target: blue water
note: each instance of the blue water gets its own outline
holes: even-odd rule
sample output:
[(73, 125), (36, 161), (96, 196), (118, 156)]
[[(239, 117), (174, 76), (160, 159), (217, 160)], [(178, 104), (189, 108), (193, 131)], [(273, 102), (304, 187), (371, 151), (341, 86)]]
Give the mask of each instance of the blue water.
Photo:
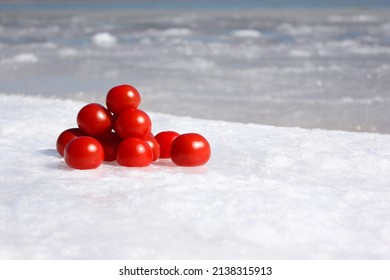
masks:
[(0, 3), (0, 10), (99, 10), (140, 9), (210, 9), (214, 10), (221, 9), (262, 9), (266, 8), (293, 9), (305, 8), (314, 9), (341, 8), (390, 8), (390, 0), (266, 0), (254, 1), (256, 0), (226, 1), (219, 0), (211, 1), (138, 1), (115, 2), (105, 1), (86, 1), (76, 2), (68, 1), (48, 2), (36, 0), (28, 0), (24, 3)]

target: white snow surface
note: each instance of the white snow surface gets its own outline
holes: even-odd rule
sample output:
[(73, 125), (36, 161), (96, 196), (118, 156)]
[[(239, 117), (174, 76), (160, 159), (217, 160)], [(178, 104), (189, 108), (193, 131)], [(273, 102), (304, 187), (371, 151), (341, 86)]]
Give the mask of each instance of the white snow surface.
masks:
[(84, 102), (0, 94), (0, 258), (5, 259), (386, 259), (390, 258), (390, 135), (290, 128), (205, 120), (154, 113), (150, 113), (155, 133), (164, 130), (201, 133), (210, 141), (213, 156), (204, 167), (184, 168), (175, 166), (168, 160), (161, 160), (145, 168), (128, 168), (119, 166), (115, 163), (104, 164), (98, 169), (81, 171), (68, 168), (55, 149), (56, 137), (65, 129), (76, 126), (76, 114)]

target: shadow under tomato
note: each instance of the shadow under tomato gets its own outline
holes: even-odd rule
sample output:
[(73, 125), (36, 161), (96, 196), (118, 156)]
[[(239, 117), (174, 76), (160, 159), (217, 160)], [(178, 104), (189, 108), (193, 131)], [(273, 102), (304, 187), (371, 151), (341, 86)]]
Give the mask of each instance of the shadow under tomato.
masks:
[(45, 155), (57, 158), (62, 158), (59, 154), (57, 150), (55, 149), (42, 149), (44, 150), (40, 150), (40, 154), (41, 153)]
[(159, 159), (151, 164), (152, 166), (156, 166), (161, 167), (165, 170), (169, 172), (178, 173), (191, 174), (195, 174), (197, 175), (201, 174), (205, 174), (207, 172), (207, 168), (208, 167), (204, 166), (184, 167), (175, 165), (170, 159)]
[(169, 159), (159, 159), (156, 161), (151, 163), (152, 165), (166, 167), (178, 167)]

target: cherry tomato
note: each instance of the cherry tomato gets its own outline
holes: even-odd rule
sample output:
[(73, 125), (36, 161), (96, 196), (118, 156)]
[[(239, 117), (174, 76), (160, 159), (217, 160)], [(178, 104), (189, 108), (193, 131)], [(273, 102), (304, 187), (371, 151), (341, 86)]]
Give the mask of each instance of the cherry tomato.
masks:
[(152, 134), (151, 133), (146, 137), (145, 141), (151, 146), (153, 153), (153, 161), (156, 161), (160, 156), (160, 146)]
[(64, 150), (67, 143), (75, 138), (79, 137), (80, 136), (85, 136), (85, 134), (81, 129), (77, 128), (71, 128), (62, 132), (57, 139), (56, 146), (56, 148), (59, 154), (62, 156), (64, 155)]
[(99, 142), (95, 138), (88, 136), (80, 136), (70, 141), (66, 146), (64, 152), (64, 157), (66, 164), (70, 167), (77, 169), (93, 169), (99, 167), (102, 163), (104, 159), (104, 152), (103, 148)]
[(173, 162), (177, 165), (182, 166), (195, 166), (204, 165), (209, 159), (211, 155), (211, 151), (210, 146), (207, 140), (201, 135), (194, 133), (187, 133), (179, 136), (172, 142), (171, 151), (171, 158)]
[(100, 136), (108, 133), (112, 130), (113, 126), (113, 119), (111, 113), (103, 106), (94, 102), (83, 107), (79, 112), (77, 116), (77, 121), (79, 128), (87, 134), (91, 136)]
[(169, 158), (171, 157), (170, 153), (171, 147), (171, 145), (174, 139), (178, 136), (179, 136), (179, 133), (172, 131), (162, 131), (155, 136), (156, 141), (159, 143), (160, 147), (160, 158)]
[(118, 147), (122, 140), (116, 133), (111, 131), (109, 134), (98, 137), (97, 140), (99, 141), (103, 148), (104, 152), (104, 161), (114, 161), (116, 158), (116, 151)]
[(137, 109), (141, 101), (140, 95), (136, 88), (130, 85), (126, 85), (121, 85), (113, 87), (107, 94), (106, 99), (106, 103), (107, 107), (111, 112), (115, 114), (119, 114), (127, 109)]
[(136, 138), (127, 138), (121, 142), (117, 150), (117, 154), (116, 158), (119, 165), (131, 167), (142, 167), (150, 165), (153, 159), (153, 154), (152, 149), (148, 143), (144, 140)]
[(137, 109), (127, 109), (120, 114), (117, 118), (115, 124), (115, 130), (122, 139), (131, 138), (138, 138), (143, 139), (147, 137), (150, 133), (152, 124), (150, 119), (148, 115), (144, 111)]

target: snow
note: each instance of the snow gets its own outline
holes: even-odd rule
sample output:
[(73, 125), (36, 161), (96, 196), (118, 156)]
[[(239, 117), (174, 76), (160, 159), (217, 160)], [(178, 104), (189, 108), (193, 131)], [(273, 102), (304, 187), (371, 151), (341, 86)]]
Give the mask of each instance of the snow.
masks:
[(16, 64), (25, 63), (30, 63), (32, 64), (38, 62), (38, 57), (35, 55), (31, 53), (21, 53), (12, 57), (12, 58), (5, 59), (2, 61), (3, 65), (4, 63), (11, 64), (18, 63)]
[(117, 43), (117, 38), (109, 33), (107, 32), (99, 32), (101, 33), (97, 33), (92, 36), (92, 42), (96, 45), (100, 47), (105, 47), (103, 48), (115, 46)]
[(191, 168), (176, 167), (168, 160), (161, 160), (146, 168), (125, 168), (113, 163), (105, 164), (96, 170), (82, 171), (69, 169), (55, 150), (55, 141), (60, 132), (75, 125), (77, 111), (86, 103), (78, 101), (0, 94), (0, 258), (5, 259), (252, 259), (390, 259), (390, 135), (279, 127), (198, 119), (150, 112), (154, 131), (171, 130), (202, 133), (209, 141), (212, 148), (212, 157), (206, 166)]
[(186, 28), (168, 28), (170, 29), (162, 30), (160, 33), (160, 35), (165, 36), (186, 36), (191, 35), (192, 31), (190, 29)]
[(378, 22), (379, 20), (376, 16), (367, 14), (358, 14), (356, 15), (350, 16), (346, 16), (334, 15), (329, 17), (329, 21), (338, 22)]
[(250, 29), (245, 29), (243, 30), (236, 30), (232, 32), (232, 35), (236, 37), (249, 37), (256, 38), (261, 37), (261, 33), (256, 30)]
[(38, 60), (37, 56), (31, 53), (24, 53), (17, 55), (14, 58), (13, 56), (13, 61), (17, 63), (36, 63)]

